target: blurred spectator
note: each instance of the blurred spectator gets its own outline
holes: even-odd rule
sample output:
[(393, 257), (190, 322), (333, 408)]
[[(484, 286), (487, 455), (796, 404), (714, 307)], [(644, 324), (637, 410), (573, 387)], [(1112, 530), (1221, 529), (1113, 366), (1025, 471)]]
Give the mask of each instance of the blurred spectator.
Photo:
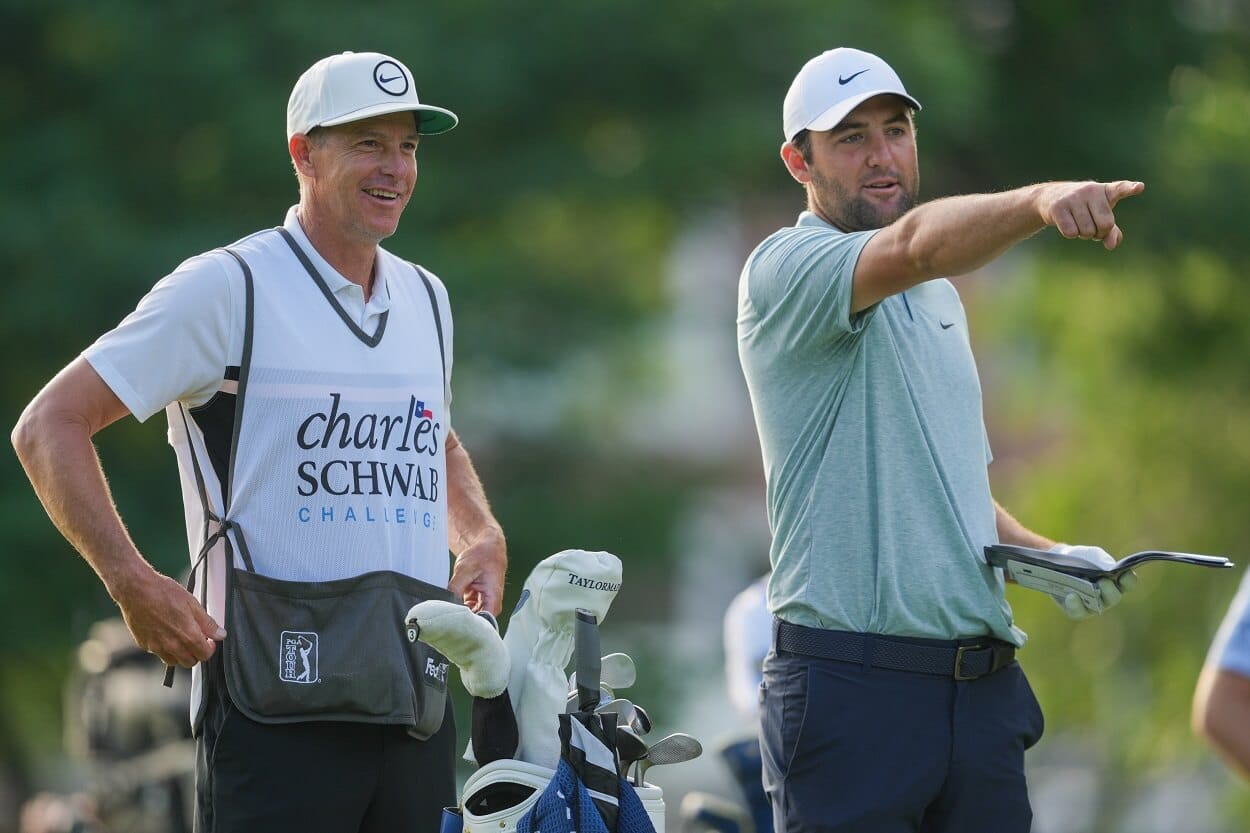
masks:
[(724, 621), (724, 645), (728, 691), (732, 705), (744, 722), (755, 729), (758, 723), (759, 705), (759, 687), (762, 677), (762, 663), (770, 647), (772, 620), (767, 608), (767, 592), (768, 574), (755, 581), (734, 598), (727, 609)]
[(1250, 577), (1244, 579), (1238, 593), (1231, 604), (1213, 642), (1198, 681), (1193, 701), (1192, 721), (1195, 732), (1206, 739), (1226, 761), (1244, 777), (1250, 779)]
[(767, 606), (767, 587), (769, 575), (765, 574), (739, 593), (730, 603), (724, 619), (724, 644), (728, 690), (731, 702), (749, 731), (745, 737), (723, 744), (718, 751), (741, 790), (752, 819), (756, 833), (772, 833), (772, 815), (768, 800), (763, 788), (761, 755), (759, 741), (759, 686), (762, 679), (762, 665), (771, 645), (772, 619)]

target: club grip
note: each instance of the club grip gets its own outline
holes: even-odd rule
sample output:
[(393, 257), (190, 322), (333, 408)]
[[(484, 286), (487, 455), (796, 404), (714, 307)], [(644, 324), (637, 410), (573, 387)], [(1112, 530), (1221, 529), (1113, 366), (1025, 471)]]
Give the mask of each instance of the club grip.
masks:
[(600, 642), (597, 619), (594, 613), (579, 607), (576, 611), (574, 639), (575, 644), (578, 702), (579, 711), (593, 713), (600, 700), (601, 667)]

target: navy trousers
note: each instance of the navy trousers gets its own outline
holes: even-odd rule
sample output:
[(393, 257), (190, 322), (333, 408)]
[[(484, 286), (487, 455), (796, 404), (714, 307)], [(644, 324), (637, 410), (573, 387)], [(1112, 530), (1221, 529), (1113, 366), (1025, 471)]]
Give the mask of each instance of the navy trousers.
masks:
[[(1024, 774), (1024, 751), (1036, 743), (1043, 731), (1043, 714), (1018, 662), (971, 682), (800, 655), (774, 649), (765, 661), (761, 697), (761, 740), (765, 788), (772, 803), (776, 833), (1029, 833), (1032, 817)], [(908, 643), (946, 645), (954, 643), (892, 637)]]

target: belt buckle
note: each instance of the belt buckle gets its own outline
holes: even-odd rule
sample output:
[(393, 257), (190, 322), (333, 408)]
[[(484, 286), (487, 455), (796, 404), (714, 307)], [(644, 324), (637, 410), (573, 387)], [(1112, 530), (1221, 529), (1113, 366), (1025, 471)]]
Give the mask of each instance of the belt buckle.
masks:
[(959, 681), (968, 681), (978, 679), (981, 675), (965, 675), (961, 673), (963, 659), (966, 652), (976, 650), (983, 650), (988, 646), (982, 645), (957, 646), (954, 670), (954, 680)]

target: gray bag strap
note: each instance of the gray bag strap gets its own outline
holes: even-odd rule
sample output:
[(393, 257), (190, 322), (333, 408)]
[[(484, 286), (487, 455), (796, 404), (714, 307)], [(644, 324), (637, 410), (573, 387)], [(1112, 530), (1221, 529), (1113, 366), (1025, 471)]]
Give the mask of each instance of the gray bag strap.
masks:
[[(228, 562), (233, 562), (233, 548), (227, 532), (238, 527), (229, 517), (229, 512), (234, 469), (252, 349), (254, 292), (252, 271), (244, 258), (232, 249), (226, 248), (225, 252), (233, 257), (241, 267), (245, 286), (245, 321), (241, 363), (236, 398), (233, 429), (226, 482), (222, 484), (223, 512), (219, 516), (213, 509), (208, 497), (205, 478), (194, 448), (190, 448), (191, 461), (204, 516), (203, 538), (204, 542), (193, 563), (186, 585), (187, 592), (193, 592), (199, 570), (203, 566), (205, 571), (204, 590), (200, 602), (206, 604), (207, 582), (207, 556), (218, 540), (224, 540)], [(254, 571), (252, 560), (240, 534), (240, 554), (248, 570)], [(189, 443), (191, 436), (186, 406), (180, 404), (179, 411)], [(175, 666), (168, 666), (163, 685), (172, 687)], [(209, 534), (213, 523), (218, 527)]]
[(423, 269), (415, 264), (411, 264), (421, 278), (427, 291), (429, 298), (438, 338), (441, 364), (443, 372), (444, 391), (447, 386), (447, 377), (446, 356), (442, 322), (436, 295), (431, 282)]

